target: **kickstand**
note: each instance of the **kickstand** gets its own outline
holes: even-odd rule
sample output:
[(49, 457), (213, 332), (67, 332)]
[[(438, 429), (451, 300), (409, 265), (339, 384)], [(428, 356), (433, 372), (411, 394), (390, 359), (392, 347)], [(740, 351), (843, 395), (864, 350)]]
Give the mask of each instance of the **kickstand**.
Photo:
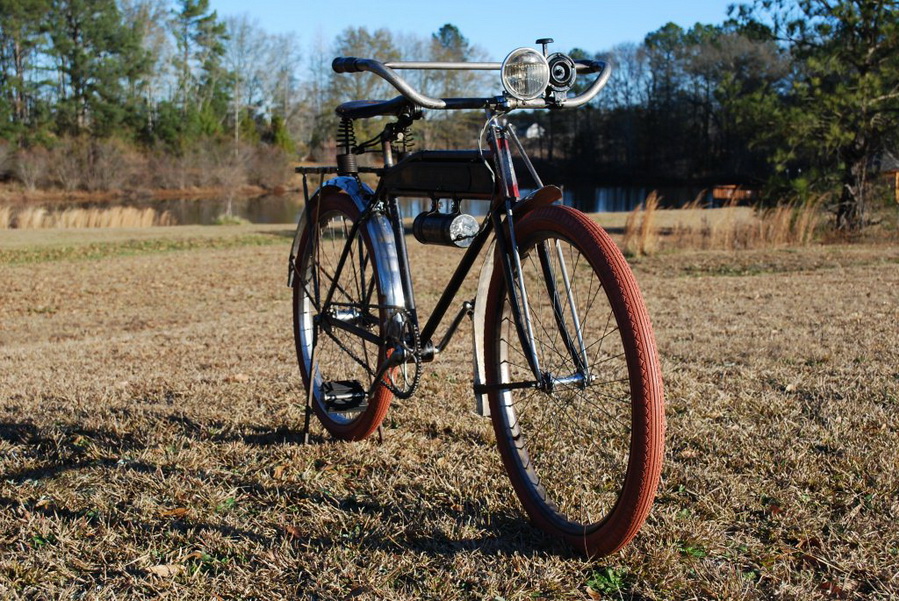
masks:
[(314, 377), (316, 365), (317, 345), (317, 339), (318, 335), (317, 328), (313, 328), (313, 346), (309, 364), (308, 383), (304, 414), (304, 424), (302, 432), (302, 445), (309, 445), (309, 439), (310, 419), (313, 411), (312, 406), (312, 399), (315, 379)]
[(312, 412), (311, 406), (307, 402), (304, 413), (304, 424), (302, 432), (302, 445), (309, 445), (309, 438), (310, 420)]
[(383, 428), (380, 424), (377, 431), (378, 433), (378, 442), (379, 444), (383, 444)]

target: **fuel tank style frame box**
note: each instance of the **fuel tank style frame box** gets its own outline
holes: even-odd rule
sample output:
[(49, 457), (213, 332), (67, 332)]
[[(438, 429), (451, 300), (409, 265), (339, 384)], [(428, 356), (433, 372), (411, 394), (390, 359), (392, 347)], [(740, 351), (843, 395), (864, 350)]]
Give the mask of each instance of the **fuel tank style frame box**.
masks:
[(376, 195), (381, 198), (414, 196), (434, 198), (489, 200), (494, 199), (496, 192), (496, 186), (493, 174), (485, 160), (489, 156), (489, 152), (482, 156), (478, 150), (438, 150), (436, 151), (420, 151), (412, 153), (385, 171), (380, 181)]

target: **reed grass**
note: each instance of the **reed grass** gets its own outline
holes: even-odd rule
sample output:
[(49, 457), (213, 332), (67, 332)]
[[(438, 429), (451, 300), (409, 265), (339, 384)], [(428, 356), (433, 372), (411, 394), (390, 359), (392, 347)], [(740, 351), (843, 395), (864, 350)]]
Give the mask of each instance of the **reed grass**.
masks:
[(28, 207), (15, 210), (9, 207), (0, 207), (0, 229), (61, 229), (84, 228), (143, 228), (157, 226), (175, 225), (175, 220), (169, 211), (158, 211), (150, 207), (145, 208), (116, 206), (107, 208), (71, 208), (60, 211), (49, 211), (42, 207)]
[(634, 256), (655, 254), (658, 246), (658, 229), (653, 227), (655, 214), (658, 208), (660, 199), (659, 195), (653, 190), (648, 196), (643, 204), (635, 208), (628, 217), (625, 227), (623, 245), (625, 253)]
[(42, 228), (47, 220), (47, 210), (41, 207), (36, 208), (30, 208), (17, 211), (13, 220), (14, 226), (18, 229), (38, 229)]
[[(804, 203), (782, 205), (768, 209), (740, 207), (734, 199), (719, 209), (701, 209), (702, 194), (680, 209), (658, 209), (659, 196), (654, 191), (643, 204), (630, 213), (625, 224), (622, 246), (625, 252), (632, 256), (650, 255), (660, 250), (675, 249), (720, 250), (758, 249), (788, 246), (804, 246), (813, 243), (825, 220), (823, 210), (824, 199), (820, 198)], [(664, 227), (654, 227), (659, 220), (665, 223)]]

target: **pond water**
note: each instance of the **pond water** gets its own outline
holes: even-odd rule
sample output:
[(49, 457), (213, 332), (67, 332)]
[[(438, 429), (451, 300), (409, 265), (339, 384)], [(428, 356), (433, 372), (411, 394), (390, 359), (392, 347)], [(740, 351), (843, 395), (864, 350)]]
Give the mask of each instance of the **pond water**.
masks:
[[(230, 210), (232, 215), (245, 219), (253, 223), (296, 223), (300, 216), (303, 207), (299, 193), (289, 193), (282, 195), (269, 195), (251, 198), (237, 198), (232, 200)], [(218, 218), (228, 212), (229, 202), (225, 199), (175, 200), (157, 201), (140, 205), (152, 207), (159, 212), (168, 212), (177, 225), (207, 225), (215, 223)]]
[[(563, 192), (563, 203), (585, 212), (631, 211), (642, 202), (656, 188), (630, 186), (624, 187), (566, 188)], [(230, 204), (230, 213), (254, 223), (296, 223), (303, 210), (302, 195), (299, 191), (286, 194), (233, 199)], [(167, 211), (173, 223), (181, 225), (207, 225), (215, 223), (218, 218), (229, 211), (229, 202), (225, 199), (181, 199), (183, 200), (138, 201), (123, 204), (140, 208), (151, 207), (161, 214)], [(698, 188), (678, 187), (657, 189), (662, 198), (662, 206), (680, 206), (691, 201), (704, 190)], [(430, 199), (400, 199), (402, 217), (413, 217), (431, 207)], [(488, 207), (488, 201), (462, 201), (462, 211), (477, 216), (484, 215)], [(76, 205), (68, 205), (64, 208), (110, 208), (108, 204), (81, 203)], [(527, 194), (529, 190), (523, 190), (522, 195)]]
[[(711, 191), (705, 188), (684, 186), (659, 188), (635, 186), (623, 186), (619, 187), (601, 187), (567, 188), (563, 189), (563, 204), (574, 207), (586, 213), (613, 212), (628, 212), (643, 203), (649, 194), (655, 190), (660, 197), (660, 205), (665, 208), (676, 208), (691, 202), (701, 195), (704, 203), (708, 204), (712, 202)], [(413, 217), (431, 208), (431, 201), (427, 199), (400, 199), (402, 217)], [(476, 216), (484, 216), (489, 206), (488, 201), (463, 201), (461, 207), (463, 212)], [(522, 195), (529, 194), (531, 190), (522, 189)]]

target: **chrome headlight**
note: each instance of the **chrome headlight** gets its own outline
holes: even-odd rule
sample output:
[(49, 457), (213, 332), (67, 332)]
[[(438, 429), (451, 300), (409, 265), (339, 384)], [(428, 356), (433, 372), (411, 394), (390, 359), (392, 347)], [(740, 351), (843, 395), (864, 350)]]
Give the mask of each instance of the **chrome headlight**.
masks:
[(537, 98), (545, 92), (550, 80), (550, 71), (547, 61), (541, 53), (530, 48), (518, 48), (510, 53), (503, 62), (501, 72), (503, 86), (508, 94), (521, 100), (529, 100)]

